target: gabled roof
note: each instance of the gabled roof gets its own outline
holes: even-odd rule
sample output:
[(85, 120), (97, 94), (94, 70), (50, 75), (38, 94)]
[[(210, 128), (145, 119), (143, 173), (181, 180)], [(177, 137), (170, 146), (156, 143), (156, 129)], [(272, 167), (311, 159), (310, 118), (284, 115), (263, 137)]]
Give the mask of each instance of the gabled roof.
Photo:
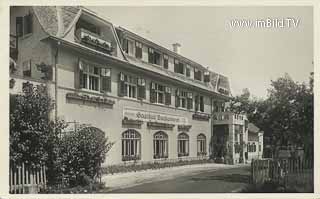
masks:
[(53, 36), (63, 38), (68, 32), (75, 24), (81, 14), (81, 10), (80, 7), (76, 6), (33, 6), (33, 10), (36, 16), (44, 31), (51, 36)]

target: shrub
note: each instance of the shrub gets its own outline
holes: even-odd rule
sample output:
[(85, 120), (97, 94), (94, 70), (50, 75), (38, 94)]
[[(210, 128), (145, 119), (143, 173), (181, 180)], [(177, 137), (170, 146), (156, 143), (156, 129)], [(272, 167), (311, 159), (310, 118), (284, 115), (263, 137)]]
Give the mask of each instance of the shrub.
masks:
[(100, 175), (101, 164), (104, 162), (106, 154), (110, 149), (114, 143), (109, 142), (104, 132), (97, 128), (85, 126), (81, 126), (80, 128), (75, 131), (66, 133), (62, 138), (60, 146), (61, 172), (66, 177), (68, 186), (78, 186), (76, 185), (86, 186), (92, 184)]

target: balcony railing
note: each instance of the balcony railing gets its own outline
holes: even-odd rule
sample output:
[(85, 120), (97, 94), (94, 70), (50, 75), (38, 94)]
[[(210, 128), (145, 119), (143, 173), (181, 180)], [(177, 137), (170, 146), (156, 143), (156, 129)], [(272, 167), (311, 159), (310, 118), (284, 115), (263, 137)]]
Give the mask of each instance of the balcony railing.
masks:
[(18, 40), (17, 36), (13, 35), (10, 34), (10, 57), (15, 60), (17, 60), (18, 56)]
[(98, 35), (87, 30), (82, 28), (78, 28), (80, 29), (76, 30), (76, 36), (81, 42), (82, 43), (87, 46), (94, 49), (111, 55), (113, 50), (113, 48), (110, 42), (108, 41), (107, 41), (99, 35)]

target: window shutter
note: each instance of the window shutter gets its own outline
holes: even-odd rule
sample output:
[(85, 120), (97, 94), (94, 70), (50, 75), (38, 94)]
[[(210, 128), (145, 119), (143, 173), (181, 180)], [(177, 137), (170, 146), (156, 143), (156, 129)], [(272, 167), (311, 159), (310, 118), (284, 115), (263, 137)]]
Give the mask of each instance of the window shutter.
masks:
[(19, 37), (23, 36), (23, 17), (16, 17), (16, 36)]
[(199, 95), (195, 96), (195, 111), (198, 111), (199, 109)]
[(156, 103), (156, 96), (155, 87), (155, 83), (153, 82), (151, 82), (150, 89), (150, 102), (152, 103)]
[(193, 97), (191, 92), (188, 92), (187, 105), (187, 109), (192, 109), (193, 107)]
[(78, 67), (76, 67), (75, 72), (75, 88), (78, 89), (82, 88), (83, 86), (83, 68), (82, 64), (83, 64), (81, 60), (79, 60), (78, 63)]
[(171, 105), (171, 88), (170, 87), (166, 87), (165, 90), (165, 105)]
[(145, 84), (146, 86), (145, 82), (145, 79), (141, 78), (138, 78), (138, 99), (146, 99), (146, 89)]
[(124, 74), (120, 72), (119, 75), (119, 81), (118, 90), (118, 94), (120, 97), (125, 96), (127, 92), (124, 79)]
[(101, 83), (100, 89), (101, 87), (100, 91), (103, 92), (111, 92), (111, 69), (107, 68), (101, 68), (101, 72), (100, 74), (101, 80), (100, 85)]
[(179, 89), (176, 89), (175, 103), (176, 108), (177, 107), (180, 107), (180, 94)]
[(128, 53), (128, 40), (127, 39), (123, 39), (123, 46), (122, 47), (124, 52)]

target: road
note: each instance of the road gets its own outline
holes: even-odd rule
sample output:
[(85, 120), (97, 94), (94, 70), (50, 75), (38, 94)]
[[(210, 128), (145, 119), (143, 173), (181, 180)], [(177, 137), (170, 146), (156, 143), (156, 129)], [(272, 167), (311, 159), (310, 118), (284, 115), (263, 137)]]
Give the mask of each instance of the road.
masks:
[(248, 185), (249, 181), (250, 170), (250, 166), (243, 166), (243, 167), (223, 169), (221, 170), (212, 170), (200, 172), (196, 174), (187, 175), (178, 177), (174, 179), (165, 180), (142, 184), (127, 188), (113, 190), (109, 193), (225, 193), (238, 192), (243, 188)]

